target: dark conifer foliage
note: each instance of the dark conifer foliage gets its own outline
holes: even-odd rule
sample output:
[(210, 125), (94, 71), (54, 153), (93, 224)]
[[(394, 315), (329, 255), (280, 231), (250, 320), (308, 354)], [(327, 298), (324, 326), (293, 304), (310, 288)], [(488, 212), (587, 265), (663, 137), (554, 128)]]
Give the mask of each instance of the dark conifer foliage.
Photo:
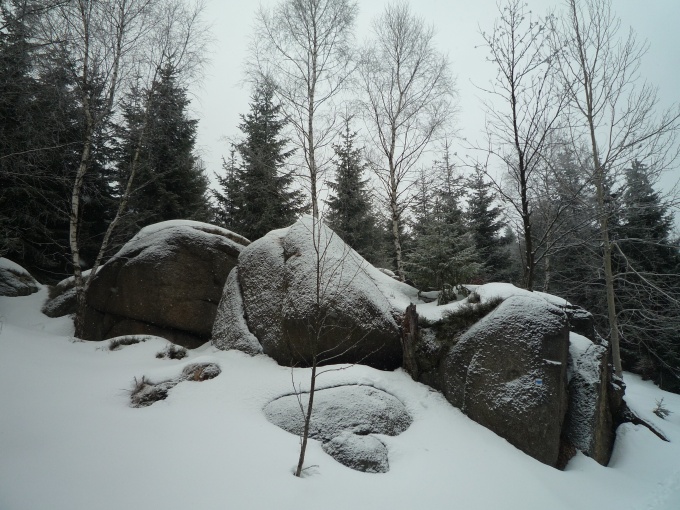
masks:
[(503, 211), (501, 207), (495, 204), (495, 196), (492, 190), (492, 184), (485, 180), (483, 170), (479, 167), (475, 167), (473, 175), (467, 180), (468, 198), (467, 220), (473, 237), (478, 256), (478, 260), (483, 265), (477, 277), (481, 283), (493, 281), (517, 281), (517, 268), (513, 268), (513, 258), (511, 254), (511, 239), (506, 232), (506, 224), (503, 219)]
[(409, 277), (420, 288), (429, 288), (448, 291), (448, 296), (452, 296), (450, 290), (457, 285), (469, 282), (481, 269), (473, 235), (466, 224), (462, 203), (465, 192), (462, 178), (455, 175), (447, 146), (442, 160), (436, 164), (435, 173), (430, 190), (425, 189), (420, 192), (421, 200), (426, 200), (428, 205), (421, 205), (413, 230), (413, 242), (407, 253), (405, 266)]
[[(69, 272), (68, 247), (68, 219), (71, 188), (83, 135), (83, 120), (79, 114), (76, 86), (67, 70), (69, 65), (65, 50), (56, 42), (48, 45), (37, 37), (39, 15), (44, 14), (48, 7), (46, 2), (11, 0), (0, 3), (2, 29), (0, 37), (0, 252), (19, 262), (45, 281), (59, 280)], [(106, 227), (110, 202), (110, 186), (103, 172), (105, 163), (104, 134), (101, 130), (96, 136), (93, 164), (96, 168), (85, 184), (88, 218), (79, 225), (85, 239), (83, 251), (84, 264), (91, 257), (95, 241)]]
[(245, 138), (234, 147), (241, 162), (237, 162), (234, 151), (224, 165), (225, 175), (217, 177), (221, 190), (214, 195), (218, 204), (216, 218), (226, 227), (252, 240), (261, 237), (271, 230), (289, 226), (305, 208), (301, 190), (293, 189), (293, 173), (285, 168), (288, 159), (294, 152), (287, 148), (289, 141), (283, 134), (286, 123), (282, 117), (281, 106), (274, 102), (274, 93), (271, 83), (264, 82), (257, 85), (250, 104), (250, 113), (241, 116), (242, 122), (239, 127)]
[(680, 247), (671, 239), (672, 217), (668, 207), (650, 182), (650, 169), (642, 162), (634, 161), (625, 173), (625, 187), (620, 202), (620, 223), (614, 232), (615, 251), (612, 259), (618, 272), (616, 276), (616, 291), (621, 337), (622, 360), (626, 367), (655, 380), (662, 388), (680, 392)]
[(172, 219), (189, 219), (208, 222), (211, 218), (208, 194), (208, 180), (203, 170), (201, 162), (194, 152), (196, 137), (197, 120), (189, 118), (187, 110), (189, 103), (186, 90), (177, 83), (176, 71), (171, 64), (160, 69), (149, 90), (133, 89), (124, 106), (125, 125), (120, 129), (119, 164), (120, 182), (124, 187), (138, 147), (139, 155), (133, 193), (130, 197), (122, 231), (124, 241), (145, 225)]
[(331, 195), (327, 202), (328, 206), (327, 221), (329, 226), (350, 246), (370, 262), (378, 261), (381, 244), (381, 237), (378, 232), (374, 215), (368, 179), (364, 179), (364, 173), (366, 166), (363, 160), (362, 149), (356, 145), (357, 132), (352, 132), (350, 128), (350, 118), (345, 120), (345, 128), (341, 135), (341, 142), (334, 145), (335, 156), (335, 180), (328, 183), (331, 190)]

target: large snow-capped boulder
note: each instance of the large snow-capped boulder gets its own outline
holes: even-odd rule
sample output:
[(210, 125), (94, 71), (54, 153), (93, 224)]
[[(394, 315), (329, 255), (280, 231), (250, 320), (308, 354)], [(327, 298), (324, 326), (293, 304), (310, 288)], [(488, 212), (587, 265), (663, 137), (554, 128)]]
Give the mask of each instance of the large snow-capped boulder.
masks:
[[(397, 436), (410, 426), (412, 419), (405, 407), (396, 397), (382, 390), (370, 386), (358, 385), (346, 385), (315, 391), (310, 425), (309, 437), (323, 442), (323, 450), (341, 463), (353, 469), (368, 472), (386, 472), (389, 468), (387, 448), (374, 434)], [(289, 432), (298, 436), (302, 434), (304, 427), (304, 420), (297, 394), (280, 397), (264, 407), (264, 412), (269, 421)], [(309, 396), (306, 392), (300, 395), (304, 406)]]
[(159, 223), (144, 228), (101, 268), (94, 277), (87, 295), (88, 313), (85, 330), (85, 339), (100, 340), (128, 334), (153, 334), (190, 348), (200, 345), (210, 339), (215, 316), (228, 274), (235, 266), (241, 250), (249, 244), (248, 240), (223, 228), (198, 222), (178, 220)]
[(469, 329), (446, 353), (439, 368), (442, 389), (447, 399), (474, 420), (495, 432), (521, 450), (544, 463), (555, 466), (559, 456), (562, 426), (567, 407), (567, 368), (569, 349), (569, 333), (564, 312), (544, 299), (530, 296), (512, 296), (504, 301), (494, 310)]
[[(322, 223), (315, 223), (311, 217), (304, 217), (289, 228), (272, 231), (243, 250), (238, 261), (238, 271), (222, 299), (213, 333), (213, 344), (224, 349), (245, 347), (246, 352), (257, 351), (252, 335), (258, 340), (263, 352), (283, 365), (310, 366), (315, 355), (319, 363), (360, 363), (383, 369), (394, 369), (401, 365), (400, 334), (393, 307), (379, 288), (372, 274), (378, 272)], [(233, 291), (241, 294), (232, 301)]]
[(26, 296), (39, 291), (39, 284), (28, 271), (21, 266), (5, 258), (0, 258), (0, 296), (16, 297), (21, 296)]

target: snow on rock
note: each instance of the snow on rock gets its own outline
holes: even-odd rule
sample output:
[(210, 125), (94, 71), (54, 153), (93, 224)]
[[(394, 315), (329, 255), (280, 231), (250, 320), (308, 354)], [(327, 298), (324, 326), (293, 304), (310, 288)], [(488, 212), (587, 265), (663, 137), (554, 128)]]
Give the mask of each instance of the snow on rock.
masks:
[(569, 344), (565, 313), (541, 297), (517, 294), (509, 297), (494, 310), (470, 328), (445, 354), (439, 369), (443, 392), (448, 400), (474, 420), (490, 429), (532, 457), (552, 466), (557, 464), (562, 426), (567, 404), (567, 387), (566, 374)]
[[(42, 312), (49, 317), (54, 318), (63, 316), (75, 313), (77, 308), (77, 298), (75, 286), (75, 277), (71, 276), (62, 280), (53, 287), (50, 288), (49, 297), (45, 302), (42, 308)], [(82, 272), (83, 279), (88, 279), (91, 273), (91, 269)]]
[(76, 312), (77, 306), (77, 296), (75, 287), (71, 287), (64, 290), (60, 289), (58, 285), (52, 292), (52, 296), (46, 300), (42, 308), (42, 312), (49, 317), (53, 318), (62, 317)]
[(92, 340), (99, 340), (127, 334), (151, 334), (160, 336), (191, 349), (209, 340), (217, 309), (228, 274), (235, 266), (240, 252), (248, 242), (245, 238), (218, 227), (198, 222), (176, 220), (148, 226), (144, 228), (118, 251), (107, 263), (100, 267), (92, 282), (87, 295), (88, 312), (85, 322), (85, 338)]
[(224, 289), (213, 328), (212, 342), (215, 347), (224, 350), (236, 349), (251, 355), (262, 354), (262, 347), (257, 338), (250, 331), (244, 316), (243, 302), (238, 281), (238, 268), (233, 268), (228, 277)]
[(158, 233), (164, 230), (170, 230), (170, 235), (172, 230), (178, 228), (183, 229), (190, 228), (197, 231), (219, 236), (230, 240), (239, 245), (246, 246), (251, 243), (248, 239), (227, 229), (214, 225), (191, 220), (168, 220), (143, 227), (127, 244), (133, 245), (144, 238)]
[[(380, 434), (395, 436), (402, 433), (411, 425), (412, 419), (403, 404), (394, 396), (382, 390), (370, 386), (360, 385), (344, 385), (315, 391), (313, 407), (310, 425), (309, 437), (325, 442), (331, 440), (345, 430), (359, 435)], [(295, 435), (301, 435), (304, 427), (304, 419), (297, 396), (294, 394), (281, 397), (264, 406), (265, 417), (272, 423)], [(303, 406), (306, 408), (309, 393), (301, 394)]]
[(370, 435), (358, 435), (348, 431), (343, 431), (339, 435), (322, 444), (322, 450), (342, 464), (358, 471), (373, 473), (384, 473), (389, 471), (388, 450), (384, 443), (374, 436)]
[[(304, 217), (288, 228), (272, 231), (243, 250), (238, 262), (238, 276), (248, 328), (262, 344), (263, 352), (284, 365), (310, 365), (316, 351), (318, 362), (353, 363), (358, 362), (380, 368), (393, 369), (401, 365), (401, 349), (399, 328), (395, 319), (398, 312), (379, 287), (375, 278), (382, 278), (403, 286), (369, 264), (322, 223), (315, 223), (311, 217)], [(215, 337), (215, 345), (225, 345), (224, 339)]]
[(38, 292), (40, 284), (32, 277), (28, 271), (21, 266), (5, 258), (0, 258), (0, 296), (14, 297), (25, 296)]

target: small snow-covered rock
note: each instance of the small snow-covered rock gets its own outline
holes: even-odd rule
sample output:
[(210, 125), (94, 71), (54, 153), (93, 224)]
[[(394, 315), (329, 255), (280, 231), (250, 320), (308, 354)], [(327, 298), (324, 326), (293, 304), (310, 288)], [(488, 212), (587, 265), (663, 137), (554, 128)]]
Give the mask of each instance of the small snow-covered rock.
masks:
[[(394, 396), (386, 392), (370, 386), (356, 385), (347, 385), (315, 391), (309, 435), (312, 438), (326, 442), (346, 431), (361, 435), (373, 433), (395, 436), (401, 433), (410, 426), (412, 419), (403, 404)], [(264, 409), (264, 413), (270, 422), (293, 434), (301, 435), (304, 428), (304, 418), (300, 410), (297, 395), (288, 395), (270, 402)], [(302, 394), (302, 403), (306, 407), (308, 394)]]
[(361, 436), (348, 431), (344, 431), (337, 436), (326, 442), (322, 445), (322, 449), (340, 463), (355, 470), (371, 473), (384, 473), (389, 471), (388, 453), (387, 448), (382, 441), (371, 435), (365, 435)]
[(0, 296), (16, 297), (21, 296), (26, 296), (39, 291), (39, 283), (30, 275), (28, 271), (21, 266), (5, 258), (0, 258)]

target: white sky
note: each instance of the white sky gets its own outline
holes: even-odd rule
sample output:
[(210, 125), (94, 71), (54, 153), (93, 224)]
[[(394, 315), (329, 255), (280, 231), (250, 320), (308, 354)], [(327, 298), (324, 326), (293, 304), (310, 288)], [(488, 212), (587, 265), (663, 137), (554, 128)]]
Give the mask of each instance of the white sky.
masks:
[[(243, 81), (243, 64), (247, 56), (248, 43), (258, 3), (233, 0), (207, 0), (207, 21), (213, 25), (214, 51), (201, 88), (195, 91), (194, 113), (199, 120), (198, 135), (198, 147), (210, 175), (221, 170), (221, 157), (228, 155), (229, 145), (225, 138), (238, 137), (239, 114), (247, 113), (250, 89)], [(479, 46), (482, 42), (479, 29), (490, 30), (497, 15), (496, 0), (410, 0), (412, 10), (434, 25), (437, 31), (437, 41), (440, 51), (448, 54), (457, 82), (460, 101), (460, 112), (456, 125), (461, 136), (471, 140), (480, 140), (484, 119), (479, 98), (480, 93), (473, 84), (484, 85), (493, 77), (493, 66), (485, 61), (486, 50)], [(621, 18), (623, 34), (632, 25), (640, 40), (647, 39), (650, 47), (642, 66), (642, 76), (658, 87), (662, 104), (667, 106), (680, 100), (680, 0), (612, 0), (613, 8)], [(388, 3), (384, 0), (358, 0), (359, 16), (357, 24), (357, 38), (362, 41), (368, 34), (371, 21)], [(534, 14), (543, 15), (549, 8), (561, 6), (560, 0), (527, 0)], [(673, 175), (667, 175), (663, 182), (667, 188), (680, 177), (680, 170), (675, 170)], [(262, 5), (274, 5), (276, 0), (263, 0)]]

